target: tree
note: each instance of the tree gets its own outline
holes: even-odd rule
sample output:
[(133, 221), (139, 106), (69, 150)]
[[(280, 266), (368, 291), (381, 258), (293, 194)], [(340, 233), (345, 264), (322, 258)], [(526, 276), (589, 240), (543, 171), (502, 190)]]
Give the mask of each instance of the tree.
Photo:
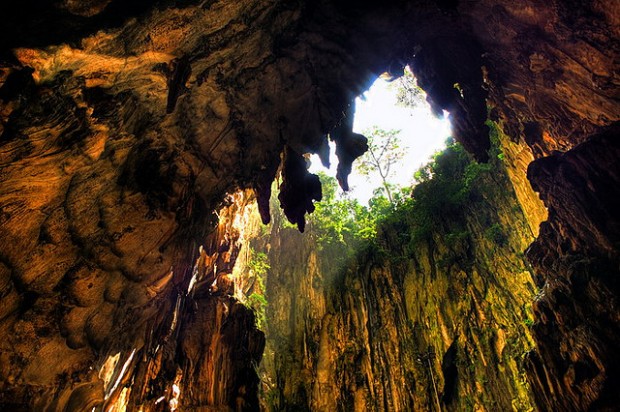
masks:
[(320, 202), (315, 203), (315, 211), (309, 216), (309, 220), (312, 225), (312, 231), (317, 237), (317, 242), (320, 248), (326, 245), (345, 245), (350, 242), (357, 231), (357, 223), (355, 219), (356, 210), (360, 207), (356, 200), (352, 200), (346, 197), (339, 199), (337, 195), (338, 187), (338, 183), (336, 179), (325, 174), (319, 171), (318, 175), (322, 185), (322, 190), (323, 196)]
[(406, 67), (402, 76), (397, 79), (393, 84), (396, 86), (397, 102), (401, 106), (413, 108), (418, 106), (424, 102), (425, 92), (417, 85), (417, 81), (410, 69)]
[(404, 152), (399, 143), (399, 138), (400, 130), (384, 130), (375, 126), (367, 130), (363, 133), (368, 139), (368, 150), (358, 161), (356, 168), (359, 173), (366, 176), (369, 181), (373, 174), (379, 175), (383, 188), (390, 203), (394, 203), (392, 192), (394, 186), (388, 182), (393, 174), (392, 167), (399, 162), (403, 158)]

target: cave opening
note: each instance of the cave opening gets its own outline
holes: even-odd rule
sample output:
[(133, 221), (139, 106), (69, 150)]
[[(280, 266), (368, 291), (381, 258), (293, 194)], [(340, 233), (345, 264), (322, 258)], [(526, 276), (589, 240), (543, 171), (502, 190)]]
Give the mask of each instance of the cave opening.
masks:
[[(375, 150), (374, 157), (369, 153), (354, 162), (352, 171), (348, 178), (350, 190), (345, 194), (366, 205), (376, 190), (381, 188), (384, 182), (397, 188), (411, 186), (415, 180), (415, 173), (429, 162), (432, 156), (444, 148), (447, 140), (451, 135), (451, 127), (447, 111), (440, 115), (434, 114), (426, 101), (426, 94), (417, 86), (416, 79), (407, 66), (401, 76), (395, 79), (386, 73), (378, 77), (372, 84), (369, 89), (355, 99), (355, 116), (353, 124), (353, 132), (361, 134), (372, 140)], [(318, 155), (314, 154), (310, 157), (311, 164), (309, 171), (313, 173), (323, 173), (336, 178), (337, 166), (333, 161), (328, 169), (323, 166)], [(335, 159), (335, 144), (330, 141), (330, 158)], [(346, 195), (339, 191), (339, 196)]]
[[(528, 385), (522, 378), (523, 356), (533, 348), (530, 328), (534, 322), (531, 303), (537, 290), (523, 253), (535, 237), (509, 179), (505, 156), (506, 140), (497, 124), (488, 121), (491, 144), (488, 163), (479, 163), (449, 136), (449, 122), (434, 119), (421, 93), (414, 96), (426, 119), (417, 123), (406, 109), (401, 119), (386, 115), (376, 105), (386, 104), (388, 112), (396, 109), (385, 102), (388, 93), (393, 103), (399, 90), (379, 78), (364, 101), (357, 100), (356, 123), (352, 131), (364, 134), (374, 122), (383, 122), (380, 127), (391, 128), (400, 121), (421, 124), (435, 132), (422, 139), (433, 156), (422, 167), (406, 170), (417, 161), (402, 155), (392, 165), (405, 183), (400, 187), (392, 182), (392, 197), (375, 176), (374, 181), (362, 180), (366, 192), (356, 193), (355, 163), (350, 180), (351, 194), (340, 194), (334, 171), (320, 175), (324, 198), (316, 204), (302, 235), (288, 220), (277, 203), (278, 179), (274, 185), (271, 203), (272, 222), (269, 227), (259, 225), (256, 205), (248, 206), (239, 227), (241, 249), (230, 280), (234, 283), (235, 297), (254, 313), (256, 326), (265, 333), (265, 352), (257, 369), (260, 379), (259, 400), (264, 410), (363, 410), (371, 408), (375, 390), (386, 390), (393, 401), (412, 407), (408, 400), (399, 398), (401, 390), (412, 394), (418, 408), (469, 408), (489, 404), (514, 405), (517, 410), (529, 409), (534, 405)], [(376, 375), (402, 386), (372, 389), (370, 381)], [(397, 353), (403, 358), (380, 367), (371, 363), (370, 357), (390, 357)], [(502, 389), (498, 395), (475, 386), (477, 381), (491, 382)], [(330, 399), (336, 385), (347, 388), (340, 396)], [(395, 136), (389, 133), (377, 133), (379, 140)], [(418, 127), (410, 138), (416, 149)], [(499, 364), (508, 367), (502, 375), (497, 369)]]

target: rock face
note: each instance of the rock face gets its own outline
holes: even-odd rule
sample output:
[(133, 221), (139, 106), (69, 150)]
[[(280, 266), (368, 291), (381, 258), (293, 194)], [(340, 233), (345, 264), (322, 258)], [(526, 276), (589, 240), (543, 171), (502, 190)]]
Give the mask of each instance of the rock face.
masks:
[[(620, 153), (617, 127), (592, 137), (589, 141), (564, 154), (557, 154), (533, 162), (527, 173), (535, 188), (540, 191), (549, 210), (549, 219), (541, 227), (541, 234), (528, 251), (528, 256), (539, 271), (537, 282), (542, 291), (534, 306), (538, 321), (534, 329), (534, 335), (541, 344), (529, 360), (531, 382), (536, 387), (539, 404), (550, 410), (613, 410), (617, 408), (617, 396), (610, 388), (617, 387), (620, 377), (619, 360), (613, 348), (620, 344), (617, 333), (620, 328), (618, 316), (618, 252), (620, 223), (617, 212), (620, 205), (618, 157)], [(561, 376), (562, 380), (558, 381), (549, 376)], [(587, 159), (597, 159), (592, 164)]]
[[(264, 396), (268, 410), (350, 411), (527, 410), (533, 408), (533, 399), (525, 378), (524, 356), (534, 345), (529, 329), (532, 322), (531, 302), (536, 292), (529, 266), (522, 253), (534, 238), (508, 180), (499, 170), (485, 172), (471, 183), (464, 209), (454, 209), (439, 200), (435, 207), (443, 209), (442, 222), (423, 237), (416, 234), (424, 222), (397, 219), (380, 227), (377, 243), (357, 252), (344, 267), (337, 267), (339, 248), (319, 243), (312, 224), (306, 237), (291, 229), (274, 226), (269, 237), (255, 241), (257, 246), (266, 241), (269, 245), (270, 268), (266, 278), (267, 314), (267, 341), (263, 380), (266, 384)], [(428, 196), (437, 196), (439, 191), (427, 184)]]
[[(409, 62), (436, 111), (449, 110), (457, 138), (479, 159), (486, 158), (486, 107), (504, 126), (506, 135), (540, 159), (530, 174), (551, 213), (531, 254), (540, 285), (556, 292), (540, 300), (536, 338), (541, 355), (532, 359), (531, 377), (541, 408), (611, 408), (617, 396), (617, 307), (600, 302), (616, 302), (618, 266), (617, 219), (618, 178), (613, 145), (620, 110), (618, 97), (619, 5), (601, 1), (473, 1), (384, 2), (316, 1), (142, 1), (100, 0), (63, 2), (4, 2), (0, 7), (0, 288), (0, 404), (7, 409), (72, 409), (101, 405), (110, 397), (100, 370), (110, 355), (119, 354), (120, 365), (136, 350), (128, 369), (150, 348), (150, 330), (165, 330), (172, 319), (180, 285), (189, 284), (199, 248), (213, 228), (212, 215), (228, 191), (254, 186), (266, 221), (270, 184), (286, 149), (290, 162), (307, 152), (324, 152), (328, 132), (338, 142), (343, 173), (365, 142), (350, 131), (350, 102), (382, 71), (396, 72)], [(283, 206), (298, 224), (318, 194), (314, 179), (298, 167), (290, 172), (291, 198)], [(203, 402), (227, 399), (229, 407), (235, 407), (240, 385)], [(228, 301), (235, 330), (251, 323)], [(195, 365), (190, 388), (213, 367)], [(206, 290), (202, 307), (219, 308)], [(201, 334), (174, 335), (181, 347), (183, 335), (196, 342)], [(196, 403), (186, 385), (179, 397)], [(574, 259), (585, 263), (575, 270), (565, 262)]]

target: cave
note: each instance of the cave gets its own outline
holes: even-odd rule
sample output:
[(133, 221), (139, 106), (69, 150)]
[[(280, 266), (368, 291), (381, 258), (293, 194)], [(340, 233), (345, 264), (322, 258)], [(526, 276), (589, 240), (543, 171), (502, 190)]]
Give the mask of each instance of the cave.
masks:
[[(620, 406), (620, 322), (618, 273), (620, 268), (620, 3), (597, 0), (416, 0), (355, 1), (345, 0), (139, 0), (27, 0), (2, 2), (0, 12), (0, 409), (10, 411), (126, 411), (385, 410), (483, 410), (614, 411)], [(319, 177), (308, 172), (304, 155), (317, 153), (325, 163), (338, 161), (338, 183), (346, 190), (353, 162), (367, 150), (366, 137), (353, 131), (353, 101), (383, 73), (397, 78), (409, 66), (434, 113), (450, 112), (454, 138), (477, 165), (498, 163), (493, 147), (500, 146), (505, 177), (484, 177), (475, 203), (455, 208), (471, 236), (458, 232), (430, 234), (434, 245), (416, 248), (407, 262), (368, 254), (320, 295), (312, 277), (298, 277), (316, 256), (306, 222), (324, 197)], [(281, 273), (267, 280), (267, 290), (279, 279), (267, 306), (267, 319), (283, 315), (279, 331), (303, 350), (275, 349), (259, 318), (235, 291), (252, 289), (234, 275), (240, 263), (253, 263), (241, 241), (252, 231), (272, 231), (267, 247)], [(508, 324), (527, 334), (528, 351), (514, 337)], [(402, 245), (386, 228), (381, 235), (387, 248)], [(274, 234), (274, 228), (286, 219), (298, 228)], [(509, 248), (524, 264), (510, 270)], [(337, 159), (329, 159), (328, 141), (335, 141)], [(260, 367), (271, 369), (268, 393)], [(450, 267), (446, 281), (435, 268)], [(286, 260), (301, 257), (298, 270)], [(509, 230), (497, 233), (498, 222)]]

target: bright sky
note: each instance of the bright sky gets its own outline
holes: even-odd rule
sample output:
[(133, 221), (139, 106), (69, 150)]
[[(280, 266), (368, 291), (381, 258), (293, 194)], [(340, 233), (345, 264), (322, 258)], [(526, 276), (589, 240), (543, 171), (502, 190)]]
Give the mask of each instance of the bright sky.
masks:
[[(400, 147), (406, 152), (400, 165), (396, 165), (392, 168), (397, 171), (390, 182), (401, 185), (411, 185), (413, 178), (413, 174), (422, 166), (426, 164), (434, 153), (445, 146), (445, 141), (451, 134), (450, 122), (445, 119), (438, 119), (432, 115), (428, 104), (424, 102), (414, 109), (402, 107), (396, 104), (396, 83), (392, 86), (386, 81), (379, 78), (365, 94), (365, 100), (356, 99), (356, 110), (354, 126), (354, 131), (360, 133), (374, 125), (385, 130), (394, 129), (401, 130), (400, 137)], [(349, 176), (350, 196), (357, 199), (363, 204), (367, 204), (374, 190), (381, 184), (378, 175), (369, 182), (365, 176), (357, 175), (354, 162), (353, 173)], [(316, 155), (311, 157), (312, 165), (309, 170), (314, 173), (321, 171), (335, 177), (337, 160), (332, 146), (331, 162), (332, 166), (329, 171), (324, 168)]]

